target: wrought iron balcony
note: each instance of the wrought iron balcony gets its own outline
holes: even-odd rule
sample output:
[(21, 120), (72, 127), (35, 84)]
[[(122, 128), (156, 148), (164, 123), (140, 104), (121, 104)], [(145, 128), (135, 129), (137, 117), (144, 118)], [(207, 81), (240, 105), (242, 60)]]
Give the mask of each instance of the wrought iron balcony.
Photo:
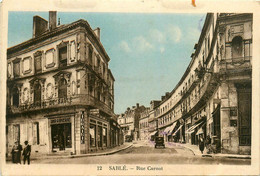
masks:
[(42, 110), (46, 109), (71, 106), (76, 105), (84, 105), (99, 109), (110, 115), (114, 114), (113, 113), (111, 109), (108, 105), (94, 97), (90, 95), (86, 94), (79, 94), (81, 95), (77, 95), (64, 98), (55, 98), (42, 101), (39, 102), (22, 104), (17, 107), (18, 106), (8, 106), (8, 113), (13, 113), (11, 114), (27, 112), (31, 111)]

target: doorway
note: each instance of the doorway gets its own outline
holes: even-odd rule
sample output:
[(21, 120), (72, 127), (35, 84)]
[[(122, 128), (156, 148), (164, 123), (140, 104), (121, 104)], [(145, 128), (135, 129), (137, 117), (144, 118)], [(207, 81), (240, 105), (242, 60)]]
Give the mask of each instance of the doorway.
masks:
[(51, 125), (51, 129), (52, 143), (52, 150), (59, 149), (61, 152), (61, 150), (65, 150), (67, 148), (72, 148), (71, 130), (71, 123), (67, 123), (63, 124), (59, 124)]

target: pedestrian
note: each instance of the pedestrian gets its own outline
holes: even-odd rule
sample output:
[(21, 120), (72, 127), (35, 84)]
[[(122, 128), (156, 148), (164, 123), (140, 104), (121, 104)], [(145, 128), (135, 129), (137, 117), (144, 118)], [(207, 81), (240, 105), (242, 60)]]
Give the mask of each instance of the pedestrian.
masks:
[(18, 143), (19, 142), (15, 141), (14, 145), (13, 145), (11, 153), (12, 157), (12, 163), (16, 163), (17, 161), (16, 156), (18, 149)]
[(30, 165), (30, 159), (31, 147), (28, 143), (28, 141), (26, 141), (24, 142), (25, 146), (23, 150), (23, 154), (24, 158), (23, 159), (25, 165), (27, 159), (28, 165)]
[(12, 162), (14, 163), (21, 164), (21, 156), (22, 146), (21, 146), (19, 141), (16, 141), (12, 149), (12, 153), (11, 151), (12, 155)]
[(204, 148), (204, 140), (202, 136), (200, 136), (199, 141), (199, 148), (202, 154), (203, 154)]
[(208, 155), (210, 152), (211, 154), (211, 140), (210, 135), (207, 135), (206, 142), (206, 146)]

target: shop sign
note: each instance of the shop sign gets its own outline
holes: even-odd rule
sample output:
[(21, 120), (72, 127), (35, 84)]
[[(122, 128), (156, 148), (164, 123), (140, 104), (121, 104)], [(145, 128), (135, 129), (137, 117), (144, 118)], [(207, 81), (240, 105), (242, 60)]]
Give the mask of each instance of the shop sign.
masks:
[(84, 115), (84, 111), (81, 112), (80, 121), (80, 134), (81, 144), (85, 144), (85, 126)]
[(69, 117), (65, 117), (67, 118), (61, 118), (51, 119), (50, 122), (51, 125), (56, 124), (70, 123), (71, 123), (71, 118)]
[(91, 115), (98, 116), (100, 115), (100, 113), (99, 109), (91, 109), (90, 112)]

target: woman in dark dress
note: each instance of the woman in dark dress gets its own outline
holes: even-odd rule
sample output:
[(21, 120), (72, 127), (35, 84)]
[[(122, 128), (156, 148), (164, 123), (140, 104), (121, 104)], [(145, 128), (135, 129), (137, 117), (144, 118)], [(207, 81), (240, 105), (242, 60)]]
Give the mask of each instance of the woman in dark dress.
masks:
[(203, 154), (204, 148), (205, 144), (204, 146), (204, 140), (202, 136), (200, 136), (199, 141), (199, 148), (202, 154)]

